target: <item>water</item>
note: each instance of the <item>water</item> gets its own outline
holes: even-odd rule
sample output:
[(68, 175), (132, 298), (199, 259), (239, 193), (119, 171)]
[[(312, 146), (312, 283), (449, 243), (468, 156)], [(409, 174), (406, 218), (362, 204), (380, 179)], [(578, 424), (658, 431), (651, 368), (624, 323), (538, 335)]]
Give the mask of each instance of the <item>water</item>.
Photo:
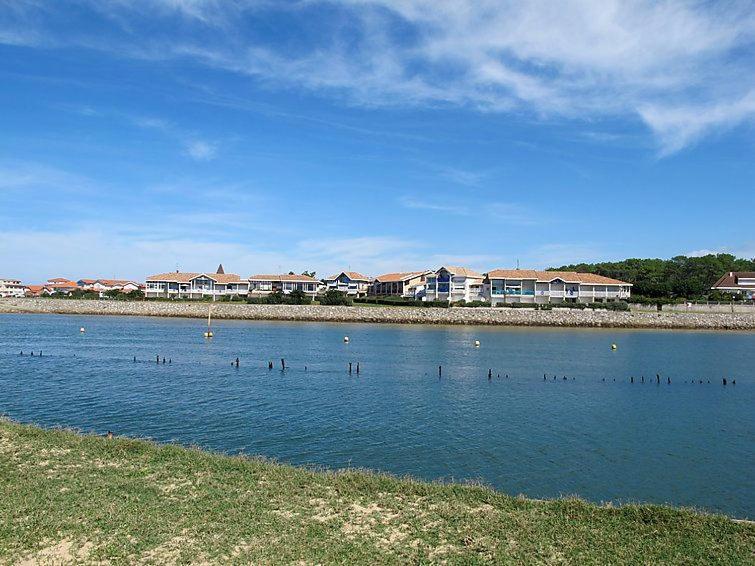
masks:
[[(506, 492), (541, 498), (574, 494), (595, 501), (672, 503), (755, 519), (755, 333), (453, 327), (217, 321), (214, 340), (203, 340), (202, 320), (36, 315), (0, 315), (0, 412), (21, 421), (176, 442), (232, 453), (259, 454), (293, 464), (334, 468), (362, 467), (428, 479), (480, 481)], [(360, 362), (361, 375), (348, 375), (348, 361)], [(155, 364), (157, 354), (171, 358), (172, 364)], [(736, 378), (736, 385), (721, 386), (721, 377)], [(242, 361), (238, 370), (230, 363), (238, 356)], [(655, 373), (662, 373), (662, 385), (655, 384)], [(275, 360), (275, 370), (267, 370), (267, 360)], [(280, 357), (290, 368), (280, 372)], [(493, 368), (493, 381), (487, 381), (488, 368)], [(44, 356), (28, 357), (31, 348)]]

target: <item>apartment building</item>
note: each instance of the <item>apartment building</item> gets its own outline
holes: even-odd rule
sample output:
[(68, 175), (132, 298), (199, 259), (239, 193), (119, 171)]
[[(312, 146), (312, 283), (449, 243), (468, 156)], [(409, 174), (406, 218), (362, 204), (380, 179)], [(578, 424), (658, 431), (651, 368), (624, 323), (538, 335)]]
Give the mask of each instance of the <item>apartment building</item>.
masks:
[(248, 296), (250, 283), (236, 274), (225, 274), (221, 265), (216, 273), (174, 272), (151, 275), (146, 279), (145, 292), (145, 298), (174, 298), (201, 299), (206, 297), (219, 298), (230, 296)]
[(320, 282), (316, 279), (306, 275), (284, 274), (259, 274), (249, 276), (248, 280), (249, 290), (249, 294), (253, 296), (264, 296), (272, 293), (279, 292), (283, 294), (289, 294), (295, 290), (299, 290), (312, 297), (316, 295), (320, 286)]
[(594, 274), (573, 272), (496, 269), (485, 275), (483, 295), (494, 305), (501, 303), (520, 303), (593, 302), (605, 302), (629, 299), (632, 285), (622, 281)]
[(461, 300), (468, 301), (485, 300), (483, 289), (484, 275), (464, 267), (452, 266), (444, 266), (426, 276), (424, 299), (430, 301), (439, 301), (457, 302)]
[(11, 278), (0, 278), (0, 297), (24, 297), (26, 288), (20, 280)]
[(334, 290), (342, 292), (350, 296), (357, 297), (361, 297), (367, 295), (370, 287), (370, 279), (366, 276), (360, 273), (351, 271), (346, 271), (324, 279), (325, 290)]
[(65, 295), (69, 294), (78, 288), (77, 282), (65, 278), (60, 277), (48, 279), (44, 286), (48, 290), (48, 294), (59, 294), (57, 295), (65, 294)]

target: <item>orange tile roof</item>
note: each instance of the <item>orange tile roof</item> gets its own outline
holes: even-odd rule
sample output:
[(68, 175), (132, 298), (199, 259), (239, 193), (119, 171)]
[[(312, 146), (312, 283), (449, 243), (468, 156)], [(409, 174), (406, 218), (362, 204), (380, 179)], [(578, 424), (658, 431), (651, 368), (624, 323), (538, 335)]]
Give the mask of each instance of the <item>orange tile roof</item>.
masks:
[(420, 276), (429, 272), (427, 271), (413, 271), (411, 272), (404, 272), (388, 273), (380, 275), (375, 278), (375, 282), (383, 283), (390, 282), (397, 282), (406, 281)]
[(56, 279), (55, 281), (51, 280), (44, 286), (58, 289), (63, 288), (72, 288), (70, 289), (78, 288), (78, 285), (72, 281)]
[(328, 276), (327, 280), (335, 280), (343, 274), (347, 276), (350, 280), (359, 281), (359, 280), (366, 281), (370, 281), (369, 277), (366, 276), (358, 272), (348, 271), (344, 271), (329, 277)]
[(547, 282), (556, 279), (561, 279), (567, 282), (590, 284), (631, 285), (631, 284), (618, 280), (591, 273), (583, 273), (564, 271), (549, 271), (506, 269), (498, 269), (491, 271), (487, 274), (489, 278), (499, 278), (535, 280), (541, 282)]
[(41, 285), (26, 285), (25, 287), (33, 294), (38, 294), (42, 292), (46, 287), (47, 286)]
[(303, 282), (318, 283), (318, 280), (309, 276), (305, 275), (277, 274), (258, 274), (256, 275), (250, 275), (248, 279), (256, 281), (272, 281)]

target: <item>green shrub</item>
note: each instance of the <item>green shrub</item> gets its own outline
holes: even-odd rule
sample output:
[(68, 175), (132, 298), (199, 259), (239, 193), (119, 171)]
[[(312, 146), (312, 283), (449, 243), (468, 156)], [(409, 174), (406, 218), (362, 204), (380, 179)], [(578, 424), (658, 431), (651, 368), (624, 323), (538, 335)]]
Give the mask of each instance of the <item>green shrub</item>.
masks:
[(285, 301), (290, 304), (302, 305), (307, 304), (311, 304), (312, 298), (300, 289), (294, 289), (285, 299)]
[(352, 299), (345, 293), (334, 289), (330, 289), (323, 294), (319, 299), (320, 305), (335, 306), (352, 306)]

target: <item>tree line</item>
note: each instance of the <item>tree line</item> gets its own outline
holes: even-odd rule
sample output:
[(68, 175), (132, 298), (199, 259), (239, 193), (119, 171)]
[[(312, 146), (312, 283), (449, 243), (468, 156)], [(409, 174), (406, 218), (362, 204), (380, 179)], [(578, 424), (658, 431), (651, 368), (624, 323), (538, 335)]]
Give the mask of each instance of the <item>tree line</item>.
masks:
[(717, 292), (713, 292), (710, 288), (721, 276), (730, 271), (755, 271), (755, 258), (749, 260), (738, 258), (730, 254), (711, 254), (699, 257), (677, 256), (667, 260), (661, 259), (629, 259), (615, 262), (583, 263), (568, 265), (548, 270), (588, 272), (625, 281), (633, 284), (632, 293), (633, 298), (663, 299), (716, 300), (723, 300), (731, 298)]

